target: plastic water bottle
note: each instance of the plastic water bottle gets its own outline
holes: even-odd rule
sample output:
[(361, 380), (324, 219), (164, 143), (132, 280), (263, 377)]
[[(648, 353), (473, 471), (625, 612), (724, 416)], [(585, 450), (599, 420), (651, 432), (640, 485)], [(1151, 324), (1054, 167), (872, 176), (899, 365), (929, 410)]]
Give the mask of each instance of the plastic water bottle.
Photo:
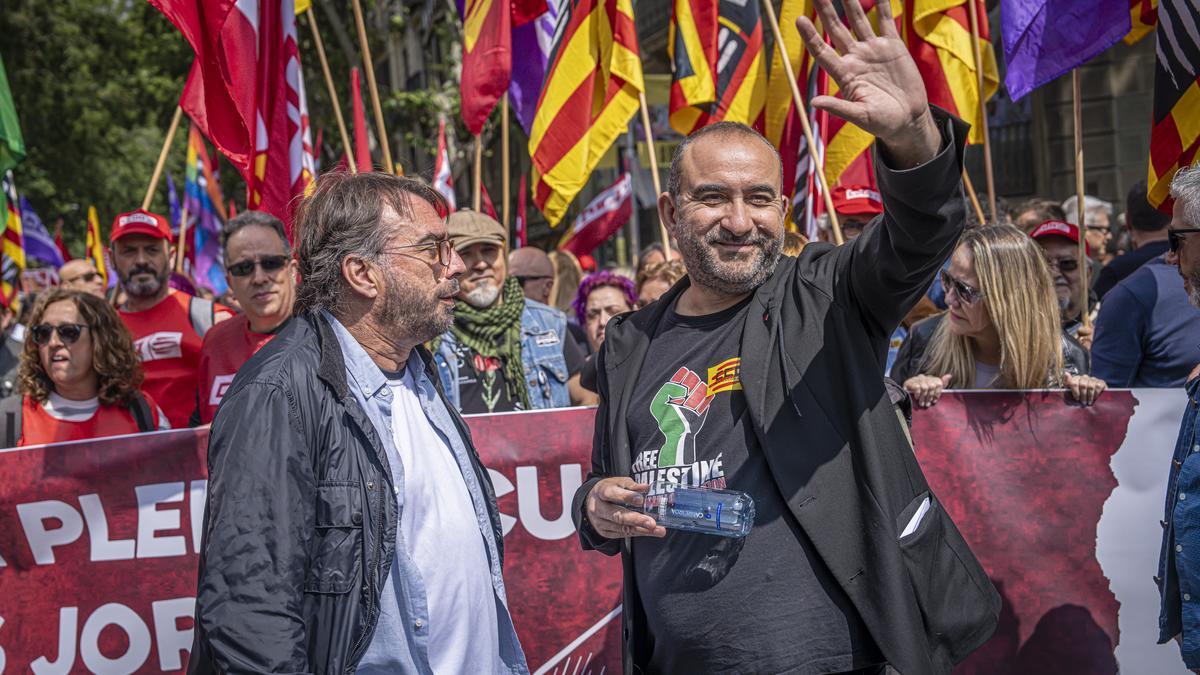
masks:
[(642, 511), (665, 528), (733, 538), (745, 537), (750, 531), (755, 517), (754, 500), (747, 494), (741, 491), (676, 485), (672, 483), (659, 482), (651, 485), (650, 491), (643, 501)]

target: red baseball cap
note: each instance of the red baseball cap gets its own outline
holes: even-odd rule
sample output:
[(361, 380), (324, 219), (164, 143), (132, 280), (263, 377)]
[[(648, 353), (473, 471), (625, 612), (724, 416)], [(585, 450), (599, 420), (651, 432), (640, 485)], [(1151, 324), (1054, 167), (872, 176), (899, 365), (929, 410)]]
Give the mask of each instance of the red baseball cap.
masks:
[(835, 210), (839, 213), (851, 215), (867, 215), (871, 216), (881, 214), (884, 210), (880, 193), (878, 191), (865, 186), (840, 186), (833, 187), (831, 195)]
[[(1080, 234), (1078, 226), (1068, 222), (1055, 220), (1051, 220), (1042, 223), (1031, 232), (1029, 236), (1035, 240), (1055, 236), (1065, 238), (1077, 244), (1080, 242)], [(1088, 257), (1091, 255), (1090, 245), (1087, 244), (1085, 239), (1085, 246)]]
[(169, 225), (165, 217), (140, 209), (132, 212), (119, 214), (113, 222), (110, 238), (110, 244), (124, 236), (134, 234), (139, 234), (172, 241), (172, 235)]

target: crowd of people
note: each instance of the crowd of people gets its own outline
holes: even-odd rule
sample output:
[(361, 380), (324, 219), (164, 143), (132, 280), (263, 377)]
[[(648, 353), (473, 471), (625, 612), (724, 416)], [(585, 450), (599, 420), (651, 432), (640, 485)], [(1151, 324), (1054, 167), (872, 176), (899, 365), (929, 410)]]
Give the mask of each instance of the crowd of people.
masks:
[[(1066, 388), (1079, 401), (1090, 405), (1106, 387), (1181, 387), (1200, 358), (1200, 312), (1189, 299), (1195, 292), (1177, 268), (1168, 234), (1171, 218), (1148, 205), (1144, 181), (1130, 188), (1123, 213), (1114, 218), (1112, 204), (1087, 196), (1082, 229), (1076, 222), (1076, 200), (1028, 199), (1002, 212), (999, 222), (973, 223), (935, 281), (893, 333), (882, 370), (921, 407), (932, 406), (946, 389), (1015, 389)], [(112, 225), (111, 260), (120, 284), (109, 290), (91, 262), (72, 259), (58, 271), (59, 287), (24, 295), (20, 315), (9, 315), (0, 357), (0, 395), (6, 396), (3, 442), (24, 445), (210, 423), (237, 370), (293, 316), (300, 269), (281, 221), (261, 212), (245, 212), (227, 222), (221, 239), (229, 293), (218, 301), (200, 296), (173, 268), (172, 233), (163, 216), (140, 210), (118, 216)], [(451, 328), (430, 342), (439, 381), (451, 401), (464, 415), (597, 404), (595, 360), (612, 317), (649, 306), (688, 274), (675, 242), (652, 244), (638, 253), (635, 266), (586, 270), (572, 253), (511, 246), (506, 228), (486, 214), (460, 209), (446, 219), (450, 241), (465, 265)], [(831, 196), (846, 242), (854, 242), (885, 209), (879, 191), (868, 186), (837, 186)], [(796, 257), (809, 242), (801, 234), (787, 231), (782, 253)], [(1088, 257), (1082, 270), (1077, 248), (1082, 235)], [(1080, 289), (1089, 287), (1086, 318)], [(825, 218), (821, 238), (833, 239)], [(22, 416), (38, 423), (21, 425)]]

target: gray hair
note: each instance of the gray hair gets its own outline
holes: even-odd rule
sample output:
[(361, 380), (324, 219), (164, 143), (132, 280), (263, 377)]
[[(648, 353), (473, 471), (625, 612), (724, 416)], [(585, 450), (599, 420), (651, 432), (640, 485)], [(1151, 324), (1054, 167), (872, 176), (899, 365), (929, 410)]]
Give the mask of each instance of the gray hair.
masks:
[(1200, 227), (1200, 161), (1196, 165), (1179, 169), (1171, 181), (1170, 194), (1175, 201), (1174, 209), (1177, 216), (1191, 227)]
[(286, 254), (291, 255), (291, 244), (286, 235), (283, 222), (271, 214), (260, 211), (244, 211), (225, 223), (220, 236), (220, 242), (223, 256), (227, 259), (228, 255), (227, 247), (229, 238), (236, 232), (248, 226), (258, 226), (274, 231), (283, 243)]
[(324, 309), (336, 316), (344, 298), (345, 286), (341, 269), (343, 260), (350, 255), (376, 261), (385, 248), (391, 231), (380, 224), (386, 206), (404, 219), (413, 219), (412, 199), (428, 202), (443, 218), (448, 210), (444, 198), (424, 182), (412, 178), (375, 172), (353, 174), (345, 172), (323, 174), (316, 182), (312, 193), (301, 202), (296, 212), (295, 225), (296, 253), (302, 280), (297, 293), (296, 314)]
[[(1093, 196), (1084, 195), (1084, 212), (1085, 216), (1083, 225), (1087, 225), (1087, 216), (1095, 213), (1102, 212), (1111, 217), (1113, 214), (1113, 204)], [(1077, 217), (1078, 203), (1078, 199), (1075, 195), (1065, 200), (1061, 205), (1066, 217), (1067, 222), (1078, 225), (1080, 224)]]
[(756, 138), (770, 149), (776, 161), (779, 171), (780, 184), (782, 189), (783, 177), (783, 169), (781, 157), (775, 146), (760, 133), (751, 127), (741, 123), (729, 121), (721, 121), (701, 128), (684, 139), (675, 149), (669, 169), (667, 190), (672, 200), (677, 202), (679, 197), (682, 178), (682, 161), (690, 145), (708, 135), (736, 136)]

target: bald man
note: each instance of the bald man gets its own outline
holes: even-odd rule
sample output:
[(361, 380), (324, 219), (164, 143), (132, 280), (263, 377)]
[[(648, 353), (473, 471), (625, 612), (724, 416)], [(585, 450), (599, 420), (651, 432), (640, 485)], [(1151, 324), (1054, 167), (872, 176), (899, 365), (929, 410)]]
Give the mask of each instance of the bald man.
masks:
[(525, 297), (544, 304), (548, 304), (554, 279), (554, 269), (549, 257), (543, 250), (533, 247), (522, 247), (514, 250), (509, 254), (509, 275), (517, 278), (523, 290)]
[(81, 259), (67, 262), (59, 268), (60, 286), (64, 288), (86, 292), (101, 298), (105, 298), (105, 281), (90, 261)]

